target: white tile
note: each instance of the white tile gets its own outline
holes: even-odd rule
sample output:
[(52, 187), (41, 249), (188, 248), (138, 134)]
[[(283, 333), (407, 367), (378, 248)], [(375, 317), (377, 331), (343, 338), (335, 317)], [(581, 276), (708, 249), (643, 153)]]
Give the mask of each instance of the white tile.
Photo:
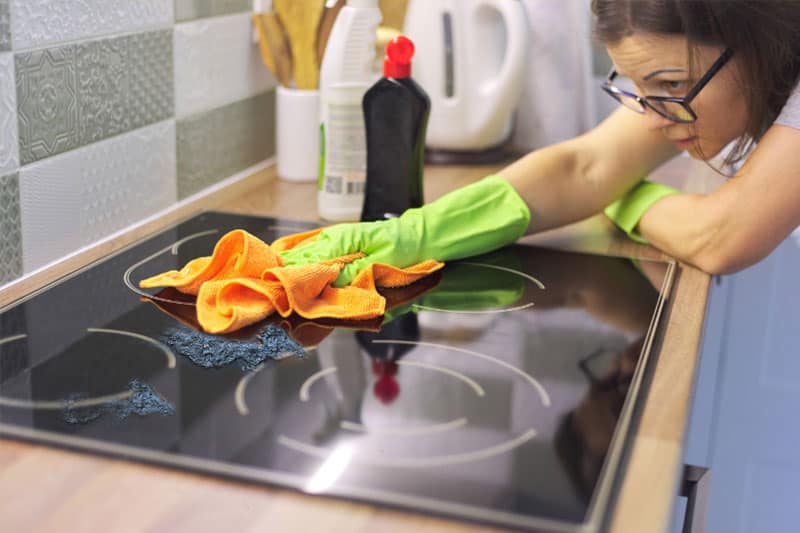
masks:
[(89, 37), (169, 25), (174, 21), (174, 0), (11, 0), (11, 31), (14, 50)]
[(276, 81), (261, 61), (258, 47), (251, 39), (252, 30), (249, 13), (200, 20), (176, 25), (174, 33), (174, 49), (176, 112), (178, 118), (215, 108), (256, 95), (274, 86)]
[(169, 120), (50, 158), (22, 168), (19, 175), (23, 252), (23, 270), (28, 272), (104, 237), (173, 204), (176, 200), (176, 170), (175, 121)]
[(14, 73), (14, 62), (12, 53), (0, 53), (0, 176), (11, 173), (17, 169), (19, 161), (18, 152), (18, 133), (16, 109), (16, 91)]

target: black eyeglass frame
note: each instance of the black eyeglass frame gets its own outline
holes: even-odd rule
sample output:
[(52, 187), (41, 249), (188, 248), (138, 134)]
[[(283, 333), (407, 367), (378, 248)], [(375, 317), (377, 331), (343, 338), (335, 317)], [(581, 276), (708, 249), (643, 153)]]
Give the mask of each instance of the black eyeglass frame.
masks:
[[(624, 105), (621, 99), (621, 95), (634, 99), (642, 107), (641, 111), (625, 106), (633, 111), (643, 114), (647, 108), (676, 123), (691, 123), (697, 121), (697, 115), (690, 106), (691, 102), (708, 83), (719, 70), (726, 64), (733, 54), (733, 49), (727, 48), (722, 54), (712, 65), (709, 69), (684, 97), (654, 96), (643, 96), (620, 89), (612, 84), (618, 73), (613, 67), (601, 87), (604, 91), (621, 104)], [(668, 114), (649, 102), (668, 102), (678, 104), (688, 113), (691, 119), (684, 120)]]

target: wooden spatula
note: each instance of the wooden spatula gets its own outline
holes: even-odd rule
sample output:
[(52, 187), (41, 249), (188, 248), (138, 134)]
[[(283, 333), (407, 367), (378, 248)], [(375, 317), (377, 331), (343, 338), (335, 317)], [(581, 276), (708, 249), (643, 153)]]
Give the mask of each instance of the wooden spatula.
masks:
[(260, 13), (254, 13), (251, 18), (257, 35), (261, 57), (264, 64), (272, 73), (277, 75), (274, 60), (270, 51), (266, 37), (266, 30)]
[(298, 89), (311, 90), (318, 88), (319, 70), (319, 65), (317, 61), (316, 46), (317, 31), (325, 4), (325, 0), (273, 0), (273, 9), (278, 15), (289, 37), (293, 63), (295, 84)]
[[(277, 15), (272, 12), (268, 12), (253, 15), (261, 47), (262, 59), (267, 66), (275, 75), (282, 86), (289, 87), (292, 77), (292, 57), (287, 35)], [(270, 56), (265, 58), (265, 53)], [(272, 62), (272, 68), (268, 62)]]

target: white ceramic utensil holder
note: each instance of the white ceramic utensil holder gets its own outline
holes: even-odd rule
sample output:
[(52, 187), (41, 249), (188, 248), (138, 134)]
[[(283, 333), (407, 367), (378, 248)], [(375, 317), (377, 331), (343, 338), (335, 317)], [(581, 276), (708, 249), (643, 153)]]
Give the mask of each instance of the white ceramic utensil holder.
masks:
[(318, 90), (300, 90), (278, 86), (276, 101), (276, 148), (277, 170), (279, 178), (289, 181), (311, 182), (318, 180), (320, 151), (320, 114)]

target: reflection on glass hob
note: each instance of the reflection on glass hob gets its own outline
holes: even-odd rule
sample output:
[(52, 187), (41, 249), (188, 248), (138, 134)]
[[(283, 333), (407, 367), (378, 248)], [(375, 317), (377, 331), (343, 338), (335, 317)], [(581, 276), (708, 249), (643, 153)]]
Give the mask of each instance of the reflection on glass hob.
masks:
[(197, 331), (191, 299), (174, 291), (139, 291), (139, 279), (184, 265), (189, 259), (210, 254), (217, 239), (230, 229), (243, 228), (267, 241), (312, 227), (310, 223), (206, 212), (94, 264), (0, 311), (0, 434), (294, 488), (313, 494), (343, 497), (470, 520), (548, 531), (593, 531), (606, 520), (649, 359), (650, 347), (673, 274), (674, 263), (564, 252), (521, 245), (447, 265), (442, 272), (407, 288), (384, 291), (391, 308), (383, 319), (345, 323), (272, 318), (225, 338)]

